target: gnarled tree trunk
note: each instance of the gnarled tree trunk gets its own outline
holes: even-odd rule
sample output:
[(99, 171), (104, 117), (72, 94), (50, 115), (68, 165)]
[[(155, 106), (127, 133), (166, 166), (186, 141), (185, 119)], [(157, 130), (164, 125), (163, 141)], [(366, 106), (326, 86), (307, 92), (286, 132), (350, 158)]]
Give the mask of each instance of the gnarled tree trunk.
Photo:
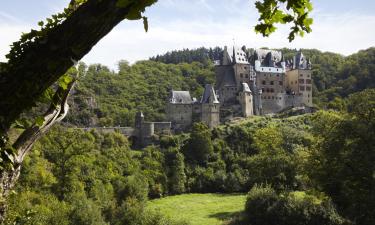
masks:
[(41, 41), (33, 43), (32, 47), (27, 49), (19, 56), (0, 66), (0, 135), (4, 134), (9, 128), (16, 118), (26, 109), (30, 108), (35, 102), (38, 97), (71, 67), (74, 63), (82, 58), (106, 35), (119, 23), (127, 17), (133, 17), (135, 12), (140, 14), (146, 7), (156, 2), (158, 0), (89, 0), (77, 8), (66, 20), (44, 34)]
[(14, 167), (11, 169), (5, 170), (4, 169), (0, 175), (0, 199), (3, 199), (0, 203), (0, 224), (4, 221), (7, 206), (6, 201), (10, 191), (16, 183), (19, 177), (23, 160), (26, 155), (31, 149), (34, 143), (44, 134), (56, 123), (60, 121), (64, 118), (68, 111), (69, 107), (67, 101), (69, 94), (75, 84), (75, 80), (68, 85), (67, 89), (59, 88), (56, 92), (48, 110), (43, 116), (44, 120), (43, 124), (41, 125), (34, 124), (23, 132), (17, 139), (13, 145), (13, 148), (17, 151), (16, 155), (14, 159)]

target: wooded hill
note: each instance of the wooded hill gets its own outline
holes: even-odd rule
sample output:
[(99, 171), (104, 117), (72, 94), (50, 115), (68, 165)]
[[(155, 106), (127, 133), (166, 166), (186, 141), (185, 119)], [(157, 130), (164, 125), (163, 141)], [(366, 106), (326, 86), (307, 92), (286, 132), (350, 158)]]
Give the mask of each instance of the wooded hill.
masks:
[(150, 213), (145, 207), (147, 200), (172, 195), (187, 193), (248, 193), (244, 212), (229, 224), (280, 225), (314, 225), (319, 224), (342, 225), (369, 225), (375, 222), (375, 196), (373, 192), (375, 164), (374, 138), (375, 126), (375, 89), (368, 89), (349, 96), (345, 108), (341, 111), (320, 111), (316, 113), (284, 118), (254, 117), (234, 123), (219, 126), (212, 130), (201, 123), (196, 123), (189, 134), (183, 134), (176, 136), (160, 136), (160, 146), (151, 146), (139, 151), (132, 151), (126, 137), (118, 133), (101, 133), (57, 126), (38, 142), (29, 156), (25, 160), (20, 180), (10, 200), (10, 206), (7, 224), (50, 224), (83, 225), (87, 224), (144, 225), (172, 225), (186, 223), (169, 221), (164, 215)]
[[(86, 76), (78, 84), (73, 99), (74, 103), (70, 113), (65, 120), (66, 123), (81, 126), (132, 126), (134, 122), (134, 116), (137, 110), (143, 110), (148, 121), (165, 121), (165, 103), (170, 89), (181, 90), (189, 90), (193, 96), (199, 99), (202, 93), (205, 83), (215, 83), (214, 67), (213, 60), (220, 58), (221, 49), (217, 47), (212, 49), (202, 48), (191, 50), (172, 51), (131, 65), (125, 61), (119, 61), (118, 72), (113, 71), (102, 65), (88, 65)], [(341, 99), (352, 93), (366, 89), (375, 87), (375, 48), (370, 48), (347, 57), (334, 53), (324, 52), (314, 49), (302, 49), (306, 57), (310, 58), (313, 64), (313, 84), (314, 103), (319, 107), (333, 107), (329, 102), (333, 101), (340, 105)], [(297, 49), (280, 49), (285, 55), (285, 59), (291, 59)]]

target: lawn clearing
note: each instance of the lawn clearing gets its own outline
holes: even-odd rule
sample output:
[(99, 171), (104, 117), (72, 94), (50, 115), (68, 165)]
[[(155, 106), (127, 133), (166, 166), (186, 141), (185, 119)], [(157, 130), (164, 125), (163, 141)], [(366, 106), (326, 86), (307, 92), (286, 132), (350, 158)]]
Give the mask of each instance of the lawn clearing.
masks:
[(188, 222), (192, 225), (218, 225), (231, 218), (243, 210), (246, 198), (246, 195), (242, 194), (184, 194), (182, 195), (172, 196), (160, 199), (149, 201), (147, 208), (153, 210), (158, 211), (170, 218), (178, 220), (183, 220)]

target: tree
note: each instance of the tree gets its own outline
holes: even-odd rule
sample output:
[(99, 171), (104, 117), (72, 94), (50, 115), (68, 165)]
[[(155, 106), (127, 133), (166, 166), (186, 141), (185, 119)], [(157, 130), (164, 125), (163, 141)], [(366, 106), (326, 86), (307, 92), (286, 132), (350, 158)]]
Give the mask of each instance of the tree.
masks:
[(183, 154), (179, 152), (176, 148), (170, 148), (166, 151), (165, 156), (166, 169), (168, 178), (168, 183), (169, 193), (174, 194), (180, 194), (185, 192), (186, 175), (184, 170), (185, 170), (184, 158)]
[(308, 171), (317, 188), (327, 193), (338, 206), (343, 214), (359, 225), (370, 224), (375, 224), (375, 195), (374, 191), (375, 183), (375, 147), (375, 143), (374, 139), (375, 131), (375, 89), (369, 89), (362, 92), (350, 96), (348, 100), (348, 113), (328, 112), (320, 112), (316, 117), (314, 121), (314, 132), (317, 141), (311, 154), (310, 165), (312, 169)]
[(327, 197), (319, 197), (300, 191), (290, 192), (279, 194), (269, 186), (254, 186), (247, 195), (247, 199), (245, 207), (245, 214), (248, 220), (248, 223), (255, 225), (313, 225), (317, 224), (334, 225), (344, 225), (346, 221), (337, 213), (333, 205)]
[(195, 123), (193, 126), (190, 139), (189, 139), (187, 144), (183, 147), (183, 151), (185, 156), (188, 161), (196, 163), (203, 166), (208, 159), (208, 156), (213, 153), (213, 145), (211, 139), (211, 132), (210, 130), (205, 124), (201, 123)]
[[(10, 52), (7, 56), (9, 62), (0, 64), (0, 138), (1, 172), (0, 176), (1, 202), (6, 198), (10, 190), (18, 179), (20, 168), (24, 157), (30, 150), (34, 142), (52, 126), (66, 115), (67, 109), (66, 101), (69, 93), (73, 86), (74, 80), (68, 81), (57, 90), (50, 108), (43, 117), (38, 117), (34, 124), (21, 135), (15, 143), (9, 143), (8, 131), (22, 113), (34, 106), (40, 97), (56, 82), (78, 61), (86, 55), (96, 43), (111, 31), (113, 27), (125, 19), (143, 19), (146, 32), (148, 28), (147, 18), (142, 16), (145, 8), (155, 3), (158, 0), (72, 0), (68, 8), (64, 9), (64, 12), (52, 16), (46, 23), (40, 22), (41, 29), (24, 34), (19, 42), (15, 42)], [(311, 8), (310, 0), (264, 0), (264, 4), (257, 2), (257, 7), (261, 15), (260, 20), (265, 22), (255, 29), (265, 35), (274, 31), (273, 23), (279, 23), (294, 22), (293, 33), (303, 30), (309, 32), (309, 26), (312, 22), (307, 16)], [(278, 3), (283, 4), (287, 3), (287, 9), (294, 13), (289, 16), (278, 9)], [(0, 220), (2, 220), (5, 209), (0, 206)]]

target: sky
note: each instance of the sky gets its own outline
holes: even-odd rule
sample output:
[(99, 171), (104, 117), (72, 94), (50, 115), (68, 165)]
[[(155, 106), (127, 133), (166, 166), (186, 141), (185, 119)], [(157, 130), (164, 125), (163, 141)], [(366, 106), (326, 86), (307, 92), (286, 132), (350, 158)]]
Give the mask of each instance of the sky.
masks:
[[(241, 46), (245, 45), (250, 48), (258, 48), (262, 47), (277, 48), (287, 47), (292, 48), (314, 48), (324, 51), (329, 51), (347, 55), (352, 54), (360, 50), (375, 46), (375, 0), (312, 0), (314, 10), (311, 15), (314, 19), (313, 32), (302, 38), (298, 37), (290, 44), (287, 39), (289, 32), (289, 26), (279, 26), (278, 30), (267, 39), (255, 33), (254, 28), (257, 22), (258, 15), (254, 5), (255, 0), (159, 0), (156, 4), (148, 8), (145, 13), (149, 20), (149, 31), (145, 33), (142, 21), (124, 21), (116, 27), (93, 48), (91, 52), (81, 60), (88, 64), (100, 63), (115, 69), (119, 60), (126, 60), (131, 63), (173, 50), (187, 48), (210, 47), (230, 45)], [(9, 51), (11, 43), (19, 39), (21, 33), (37, 27), (37, 23), (54, 13), (59, 12), (68, 4), (70, 0), (0, 0), (0, 61), (6, 62), (5, 56)]]

